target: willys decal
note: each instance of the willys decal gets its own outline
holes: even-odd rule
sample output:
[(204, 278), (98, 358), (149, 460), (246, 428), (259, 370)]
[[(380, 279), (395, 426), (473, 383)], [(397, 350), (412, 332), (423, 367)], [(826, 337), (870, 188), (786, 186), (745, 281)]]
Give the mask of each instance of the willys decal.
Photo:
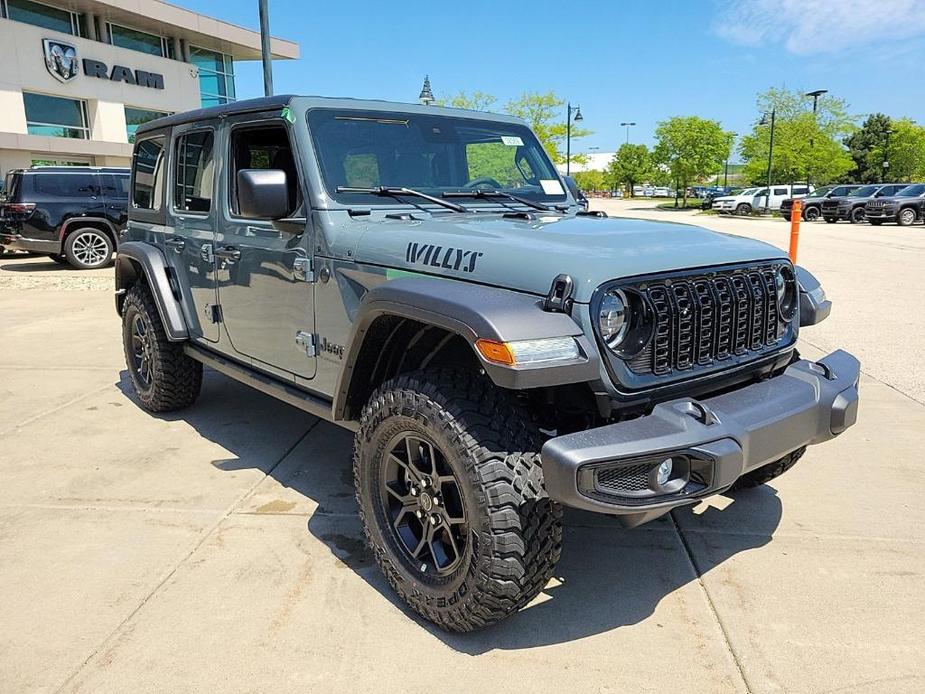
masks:
[(483, 256), (482, 252), (429, 244), (420, 244), (416, 242), (409, 242), (406, 251), (406, 262), (428, 266), (449, 269), (470, 273), (474, 271), (479, 258)]

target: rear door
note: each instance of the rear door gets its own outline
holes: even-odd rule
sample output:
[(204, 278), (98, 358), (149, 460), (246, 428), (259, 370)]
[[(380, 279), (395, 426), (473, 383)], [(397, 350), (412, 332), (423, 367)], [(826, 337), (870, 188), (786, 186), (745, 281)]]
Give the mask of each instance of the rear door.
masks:
[(315, 374), (313, 288), (310, 274), (305, 272), (310, 256), (308, 222), (281, 222), (247, 219), (239, 214), (235, 184), (237, 172), (243, 169), (280, 169), (286, 172), (289, 186), (290, 217), (303, 218), (303, 194), (288, 122), (280, 118), (278, 112), (262, 114), (244, 114), (227, 118), (223, 126), (223, 159), (228, 163), (221, 176), (221, 206), (215, 254), (222, 319), (235, 353), (256, 360), (256, 365), (284, 377), (312, 378)]
[(127, 211), (129, 184), (129, 175), (120, 173), (101, 173), (99, 177), (103, 198), (106, 219), (114, 226), (117, 231), (124, 228), (127, 222)]
[(199, 122), (174, 127), (170, 150), (168, 177), (168, 195), (169, 225), (163, 242), (168, 262), (176, 274), (181, 293), (184, 316), (194, 335), (213, 343), (219, 339), (219, 315), (217, 310), (216, 269), (214, 257), (216, 214), (215, 210), (217, 171), (220, 159), (216, 156), (216, 121)]

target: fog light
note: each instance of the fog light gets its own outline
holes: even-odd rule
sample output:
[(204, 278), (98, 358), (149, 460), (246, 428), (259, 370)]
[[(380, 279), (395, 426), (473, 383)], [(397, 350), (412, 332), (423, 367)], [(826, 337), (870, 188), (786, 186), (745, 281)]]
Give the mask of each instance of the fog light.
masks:
[(656, 474), (656, 479), (659, 486), (663, 486), (666, 485), (670, 478), (673, 470), (673, 462), (671, 458), (664, 460), (658, 467)]

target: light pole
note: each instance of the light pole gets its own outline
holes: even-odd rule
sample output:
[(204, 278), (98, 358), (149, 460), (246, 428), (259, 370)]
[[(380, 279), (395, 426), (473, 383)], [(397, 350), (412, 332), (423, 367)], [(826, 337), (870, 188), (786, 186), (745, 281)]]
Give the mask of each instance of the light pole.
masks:
[(882, 164), (883, 170), (883, 181), (886, 183), (888, 171), (890, 165), (889, 160), (890, 137), (894, 131), (890, 128), (885, 131), (884, 160)]
[(273, 96), (273, 91), (272, 61), (271, 52), (271, 44), (269, 27), (268, 4), (267, 0), (259, 0), (258, 5), (261, 42), (261, 53), (265, 96)]
[(762, 118), (758, 125), (770, 125), (769, 152), (769, 158), (767, 172), (767, 187), (765, 205), (765, 214), (769, 213), (769, 205), (770, 195), (774, 140), (776, 117), (776, 107), (773, 107), (768, 121), (768, 113), (763, 114)]
[(631, 126), (635, 126), (637, 124), (634, 122), (622, 122), (620, 127), (626, 127), (626, 144), (629, 144), (629, 129)]
[[(728, 177), (729, 157), (727, 157), (725, 162), (724, 171), (724, 189), (728, 189)], [(731, 133), (733, 140), (733, 147), (735, 143), (735, 138), (737, 137), (737, 133)]]
[(571, 123), (573, 119), (572, 115), (574, 111), (574, 120), (577, 122), (584, 120), (580, 110), (580, 106), (572, 107), (569, 101), (567, 105), (567, 142), (566, 165), (566, 175), (570, 175), (570, 150), (571, 128)]
[[(806, 93), (805, 96), (813, 98), (813, 109), (814, 125), (818, 125), (817, 118), (818, 100), (819, 96), (828, 92), (828, 90), (820, 89)], [(810, 137), (810, 145), (811, 151), (814, 147), (814, 138)], [(807, 171), (807, 187), (809, 187), (810, 182), (810, 175)]]

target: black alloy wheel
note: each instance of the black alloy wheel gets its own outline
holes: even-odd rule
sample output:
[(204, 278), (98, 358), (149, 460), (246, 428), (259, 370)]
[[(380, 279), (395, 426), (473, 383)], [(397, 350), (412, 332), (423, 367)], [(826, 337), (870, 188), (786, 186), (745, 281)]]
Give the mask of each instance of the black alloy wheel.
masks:
[(140, 313), (136, 313), (132, 318), (130, 329), (130, 365), (136, 378), (136, 382), (142, 390), (149, 390), (152, 383), (152, 348), (150, 332), (150, 328), (146, 323), (144, 318)]
[(817, 220), (820, 216), (820, 209), (816, 206), (808, 206), (804, 212), (804, 217), (806, 221), (812, 222)]
[(442, 451), (435, 445), (421, 436), (404, 432), (394, 438), (386, 448), (385, 457), (380, 466), (380, 499), (395, 540), (407, 560), (423, 574), (433, 577), (447, 576), (455, 571), (464, 556), (468, 534), (468, 522), (459, 482)]

